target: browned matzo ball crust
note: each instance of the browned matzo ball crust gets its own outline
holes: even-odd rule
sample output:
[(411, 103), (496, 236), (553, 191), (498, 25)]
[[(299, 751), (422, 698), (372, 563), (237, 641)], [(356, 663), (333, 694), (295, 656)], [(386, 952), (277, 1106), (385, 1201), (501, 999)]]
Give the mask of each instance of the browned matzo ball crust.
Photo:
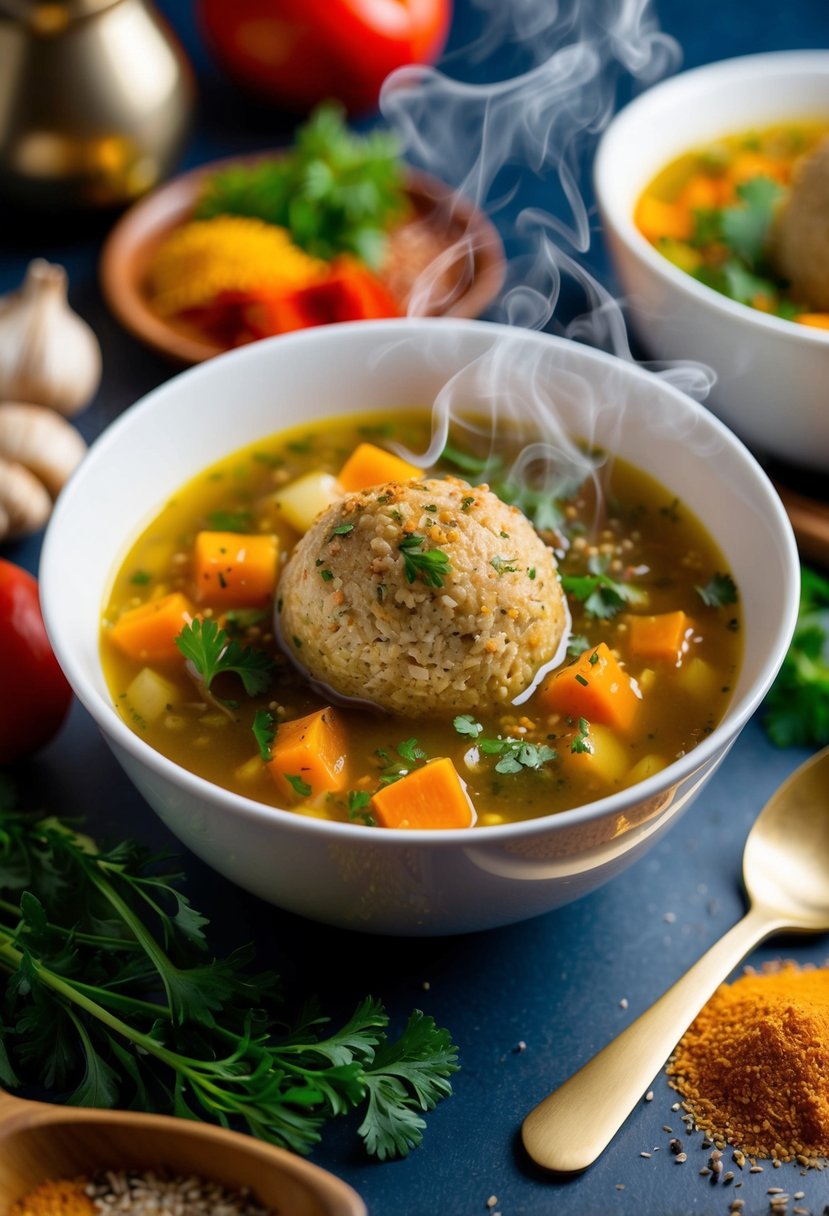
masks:
[(829, 139), (824, 139), (809, 156), (803, 158), (796, 168), (789, 198), (778, 216), (773, 239), (773, 256), (779, 270), (789, 281), (792, 297), (818, 311), (829, 311)]
[[(569, 623), (554, 556), (519, 509), (506, 505), (485, 486), (473, 488), (458, 479), (392, 483), (352, 493), (323, 512), (296, 546), (279, 583), (277, 616), (284, 645), (308, 674), (342, 696), (366, 699), (389, 711), (414, 716), (471, 711), (509, 704), (532, 684), (540, 668), (555, 658)], [(409, 541), (415, 556), (438, 550), (439, 586), (428, 584), (420, 570), (413, 571), (399, 545), (412, 536), (424, 538), (421, 546)]]

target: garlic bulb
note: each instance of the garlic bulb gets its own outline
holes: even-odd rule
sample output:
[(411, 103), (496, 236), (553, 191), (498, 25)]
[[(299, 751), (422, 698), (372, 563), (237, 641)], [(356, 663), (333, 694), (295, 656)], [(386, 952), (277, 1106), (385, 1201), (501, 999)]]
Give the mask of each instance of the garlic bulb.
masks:
[(67, 276), (63, 267), (38, 259), (30, 263), (21, 289), (0, 299), (0, 397), (11, 398), (50, 407), (66, 415), (73, 415), (90, 400), (99, 385), (101, 373), (101, 353), (97, 339), (88, 324), (70, 308), (67, 297)]
[(53, 500), (86, 453), (86, 443), (73, 425), (46, 407), (8, 402), (0, 404), (0, 540), (29, 535), (44, 526), (51, 512)]

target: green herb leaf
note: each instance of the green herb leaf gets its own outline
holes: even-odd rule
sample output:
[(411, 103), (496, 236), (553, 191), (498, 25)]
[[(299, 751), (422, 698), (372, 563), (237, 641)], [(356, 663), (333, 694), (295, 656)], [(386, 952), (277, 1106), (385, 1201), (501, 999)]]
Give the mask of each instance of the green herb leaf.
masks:
[(490, 561), (490, 565), (495, 569), (499, 576), (508, 573), (516, 571), (515, 558), (496, 555)]
[(312, 787), (301, 776), (284, 773), (285, 780), (290, 784), (296, 794), (300, 797), (308, 797), (312, 792)]
[(801, 595), (798, 617), (791, 644), (764, 704), (763, 724), (770, 739), (779, 747), (801, 746), (821, 747), (829, 743), (829, 580), (805, 565), (801, 570)]
[(721, 234), (727, 245), (749, 266), (756, 266), (767, 248), (771, 230), (779, 203), (785, 192), (782, 186), (770, 178), (759, 176), (742, 183), (736, 188), (741, 203), (724, 208), (721, 217)]
[(271, 760), (271, 749), (275, 738), (276, 728), (274, 715), (267, 710), (259, 709), (255, 714), (252, 726), (252, 731), (257, 742), (262, 760), (266, 762)]
[(249, 531), (253, 518), (252, 513), (248, 511), (239, 511), (218, 510), (208, 513), (208, 519), (209, 527), (215, 531), (243, 533)]
[(451, 564), (447, 555), (439, 547), (421, 552), (419, 550), (426, 540), (424, 536), (412, 533), (406, 536), (397, 546), (403, 555), (405, 577), (409, 583), (414, 583), (418, 576), (428, 585), (438, 588), (444, 586), (444, 578), (451, 570)]
[(177, 646), (208, 691), (215, 677), (224, 672), (231, 672), (239, 675), (248, 696), (261, 695), (269, 687), (275, 665), (267, 654), (249, 647), (244, 648), (213, 620), (196, 618), (184, 627), (176, 639)]
[(369, 809), (371, 804), (371, 794), (364, 790), (349, 790), (347, 796), (347, 802), (349, 818), (353, 820), (360, 820), (369, 826), (375, 826), (375, 820)]
[(631, 584), (615, 581), (606, 572), (610, 559), (605, 556), (593, 556), (588, 560), (588, 575), (569, 575), (561, 578), (562, 588), (580, 602), (584, 603), (586, 612), (591, 616), (605, 619), (612, 618), (627, 605), (643, 604), (647, 597), (643, 591)]
[(581, 716), (578, 721), (578, 732), (574, 737), (571, 743), (571, 752), (575, 754), (593, 754), (595, 749), (589, 734), (590, 727), (588, 721)]
[(483, 729), (482, 723), (476, 722), (472, 715), (468, 714), (456, 716), (453, 720), (454, 729), (461, 735), (477, 738)]
[(228, 214), (255, 217), (289, 230), (295, 243), (313, 255), (327, 260), (346, 252), (377, 268), (385, 254), (387, 229), (405, 213), (406, 197), (398, 141), (388, 132), (375, 131), (363, 136), (348, 129), (341, 107), (328, 103), (319, 107), (297, 132), (295, 146), (280, 156), (218, 171), (208, 177), (195, 210), (197, 220)]
[(440, 457), (440, 461), (451, 465), (458, 470), (478, 478), (491, 478), (494, 473), (502, 467), (503, 459), (496, 453), (492, 453), (482, 458), (470, 452), (461, 449), (450, 443), (446, 443)]
[(547, 745), (530, 743), (524, 740), (498, 737), (494, 739), (481, 739), (478, 743), (480, 753), (487, 755), (497, 755), (502, 757), (495, 766), (495, 771), (502, 774), (517, 773), (524, 769), (539, 770), (545, 764), (557, 759), (557, 753)]
[(711, 608), (736, 603), (738, 599), (737, 588), (729, 573), (715, 573), (704, 586), (695, 586), (695, 589), (704, 603)]

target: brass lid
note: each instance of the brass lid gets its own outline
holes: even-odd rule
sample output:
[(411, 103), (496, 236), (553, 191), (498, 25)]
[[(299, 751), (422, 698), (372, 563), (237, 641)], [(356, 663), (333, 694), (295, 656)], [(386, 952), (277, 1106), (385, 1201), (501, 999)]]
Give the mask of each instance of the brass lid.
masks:
[(47, 37), (61, 33), (72, 22), (92, 16), (121, 2), (121, 0), (0, 0), (0, 19), (8, 19), (26, 27), (34, 34)]

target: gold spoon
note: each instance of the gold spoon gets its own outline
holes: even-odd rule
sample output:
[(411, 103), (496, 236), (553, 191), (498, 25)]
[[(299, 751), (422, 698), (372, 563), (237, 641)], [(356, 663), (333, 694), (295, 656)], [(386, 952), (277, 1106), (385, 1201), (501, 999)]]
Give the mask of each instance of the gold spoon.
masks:
[(102, 1171), (126, 1169), (165, 1169), (176, 1175), (196, 1175), (234, 1189), (249, 1187), (261, 1204), (282, 1216), (368, 1216), (362, 1200), (346, 1183), (321, 1168), (293, 1154), (243, 1134), (181, 1118), (129, 1112), (65, 1107), (19, 1099), (0, 1092), (0, 1216), (6, 1216), (14, 1202), (48, 1179), (69, 1179)]
[(584, 1169), (600, 1155), (668, 1059), (679, 1039), (718, 986), (750, 951), (769, 936), (782, 931), (820, 932), (829, 930), (829, 751), (828, 747), (801, 765), (781, 786), (760, 813), (748, 837), (743, 858), (743, 878), (750, 905), (746, 915), (679, 980), (666, 993), (559, 1088), (529, 1112), (522, 1125), (522, 1140), (531, 1158), (544, 1168), (567, 1173)]

